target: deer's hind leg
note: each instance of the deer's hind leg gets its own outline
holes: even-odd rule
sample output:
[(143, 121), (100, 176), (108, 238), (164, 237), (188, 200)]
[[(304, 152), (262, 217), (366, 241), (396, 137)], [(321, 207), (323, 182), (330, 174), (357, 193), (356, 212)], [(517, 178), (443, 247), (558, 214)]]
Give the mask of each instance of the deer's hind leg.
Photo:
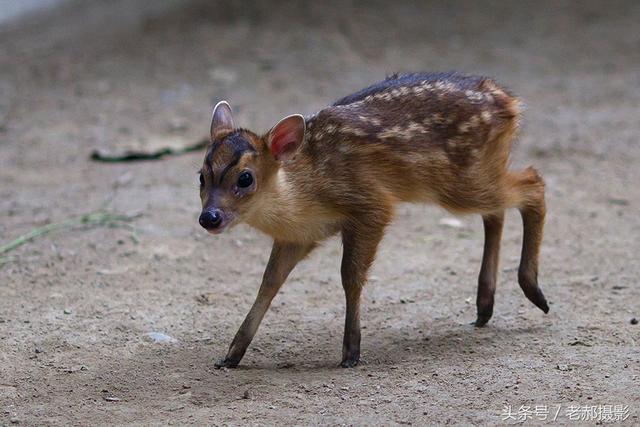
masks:
[(535, 169), (530, 167), (520, 172), (512, 172), (508, 174), (510, 192), (514, 206), (520, 210), (523, 223), (523, 239), (521, 257), (518, 273), (519, 284), (525, 295), (530, 301), (546, 313), (550, 310), (538, 282), (538, 262), (540, 249), (542, 241), (546, 209), (544, 191), (544, 181)]
[[(521, 214), (523, 222), (523, 238), (521, 258), (518, 273), (518, 282), (526, 297), (535, 305), (546, 313), (550, 310), (538, 282), (538, 260), (543, 233), (545, 214), (544, 181), (534, 168), (528, 168), (522, 171), (507, 173), (499, 187), (502, 191), (496, 192), (497, 200), (486, 200), (487, 204), (483, 208), (487, 213), (483, 214), (483, 221), (485, 233), (485, 242), (481, 269), (478, 280), (477, 309), (477, 319), (474, 325), (479, 327), (484, 326), (492, 316), (498, 269), (500, 242), (504, 219), (504, 209), (514, 207), (518, 208)], [(489, 211), (492, 206), (495, 212)]]
[(504, 211), (483, 215), (484, 235), (485, 233), (484, 249), (481, 268), (478, 280), (478, 287), (476, 304), (477, 306), (477, 318), (474, 324), (477, 327), (482, 327), (489, 321), (493, 313), (494, 300), (497, 278), (499, 260), (500, 244), (504, 220)]

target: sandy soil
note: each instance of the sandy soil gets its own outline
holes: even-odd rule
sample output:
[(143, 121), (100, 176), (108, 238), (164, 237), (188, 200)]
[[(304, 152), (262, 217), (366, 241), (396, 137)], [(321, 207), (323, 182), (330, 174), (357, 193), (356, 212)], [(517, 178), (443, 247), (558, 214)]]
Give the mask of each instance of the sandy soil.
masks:
[[(139, 241), (126, 228), (80, 227), (42, 237), (10, 253), (11, 258), (0, 267), (0, 424), (40, 425), (173, 424), (501, 424), (504, 405), (547, 405), (552, 412), (561, 404), (557, 423), (572, 423), (565, 411), (572, 405), (629, 404), (627, 425), (640, 424), (640, 327), (630, 321), (640, 316), (640, 185), (640, 31), (640, 2), (447, 2), (362, 5), (355, 1), (307, 5), (260, 1), (250, 8), (240, 2), (167, 2), (143, 9), (139, 1), (81, 1), (0, 29), (0, 243), (38, 227), (108, 206), (112, 212), (143, 215), (134, 222)], [(476, 280), (482, 249), (482, 229), (479, 217), (462, 218), (461, 229), (439, 225), (449, 214), (431, 206), (403, 206), (384, 240), (364, 296), (363, 365), (351, 370), (339, 369), (344, 303), (339, 277), (340, 243), (332, 239), (298, 267), (274, 303), (238, 370), (214, 370), (213, 361), (222, 356), (254, 297), (271, 246), (268, 238), (242, 225), (219, 238), (206, 235), (197, 224), (199, 205), (196, 182), (201, 153), (142, 163), (100, 164), (87, 160), (92, 149), (171, 140), (193, 140), (206, 134), (213, 102), (228, 97), (241, 125), (264, 130), (285, 114), (310, 112), (393, 71), (452, 69), (493, 76), (519, 94), (528, 105), (523, 131), (513, 155), (514, 168), (534, 164), (547, 178), (549, 214), (539, 276), (552, 311), (546, 316), (525, 299), (515, 281), (522, 227), (516, 212), (508, 215), (494, 318), (486, 329), (474, 329)], [(154, 343), (148, 332), (164, 332), (176, 341)]]

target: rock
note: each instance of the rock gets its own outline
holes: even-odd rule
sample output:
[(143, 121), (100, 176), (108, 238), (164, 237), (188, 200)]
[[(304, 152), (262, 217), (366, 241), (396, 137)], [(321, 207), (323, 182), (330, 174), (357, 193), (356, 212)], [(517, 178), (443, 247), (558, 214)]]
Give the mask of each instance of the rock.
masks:
[(464, 226), (463, 222), (455, 218), (443, 218), (439, 221), (439, 225), (446, 227), (453, 228), (461, 228)]
[(201, 294), (195, 297), (195, 299), (199, 304), (206, 305), (211, 305), (215, 303), (217, 298), (216, 299), (217, 295), (214, 293), (204, 293), (206, 294)]
[(158, 332), (149, 332), (145, 334), (145, 335), (148, 339), (155, 343), (173, 343), (178, 341), (174, 338), (168, 335)]
[(638, 319), (634, 317), (634, 318), (631, 319), (630, 322), (631, 325), (636, 325), (640, 322), (639, 321)]
[(250, 389), (246, 389), (242, 397), (243, 399), (247, 399), (248, 400), (253, 399), (253, 394)]
[(133, 180), (133, 175), (130, 170), (121, 175), (115, 180), (114, 185), (116, 187), (122, 187), (126, 186), (132, 182)]

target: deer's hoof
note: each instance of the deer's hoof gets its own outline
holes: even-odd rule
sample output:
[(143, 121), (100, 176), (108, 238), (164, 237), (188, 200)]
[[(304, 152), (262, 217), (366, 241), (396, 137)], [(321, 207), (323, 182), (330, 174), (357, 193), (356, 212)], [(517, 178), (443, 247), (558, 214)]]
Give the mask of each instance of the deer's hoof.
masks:
[(485, 326), (491, 318), (493, 314), (484, 314), (478, 313), (476, 321), (473, 324), (474, 326), (479, 328)]
[(352, 368), (357, 366), (359, 362), (359, 356), (354, 356), (352, 357), (345, 357), (340, 364), (340, 367), (345, 368)]
[(226, 357), (225, 358), (218, 361), (214, 363), (214, 367), (217, 369), (226, 368), (235, 368), (238, 366), (239, 362), (238, 360), (234, 360)]

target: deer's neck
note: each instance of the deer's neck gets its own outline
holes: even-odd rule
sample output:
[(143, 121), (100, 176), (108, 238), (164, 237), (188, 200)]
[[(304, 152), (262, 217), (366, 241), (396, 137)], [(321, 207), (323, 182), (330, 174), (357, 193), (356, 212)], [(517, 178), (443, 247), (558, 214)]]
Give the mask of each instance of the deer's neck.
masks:
[(298, 175), (288, 172), (281, 168), (265, 191), (263, 191), (247, 216), (246, 223), (272, 236), (275, 240), (298, 242), (313, 242), (324, 239), (336, 231), (337, 214), (322, 204), (318, 197), (303, 190), (307, 187), (302, 183), (297, 181)]

